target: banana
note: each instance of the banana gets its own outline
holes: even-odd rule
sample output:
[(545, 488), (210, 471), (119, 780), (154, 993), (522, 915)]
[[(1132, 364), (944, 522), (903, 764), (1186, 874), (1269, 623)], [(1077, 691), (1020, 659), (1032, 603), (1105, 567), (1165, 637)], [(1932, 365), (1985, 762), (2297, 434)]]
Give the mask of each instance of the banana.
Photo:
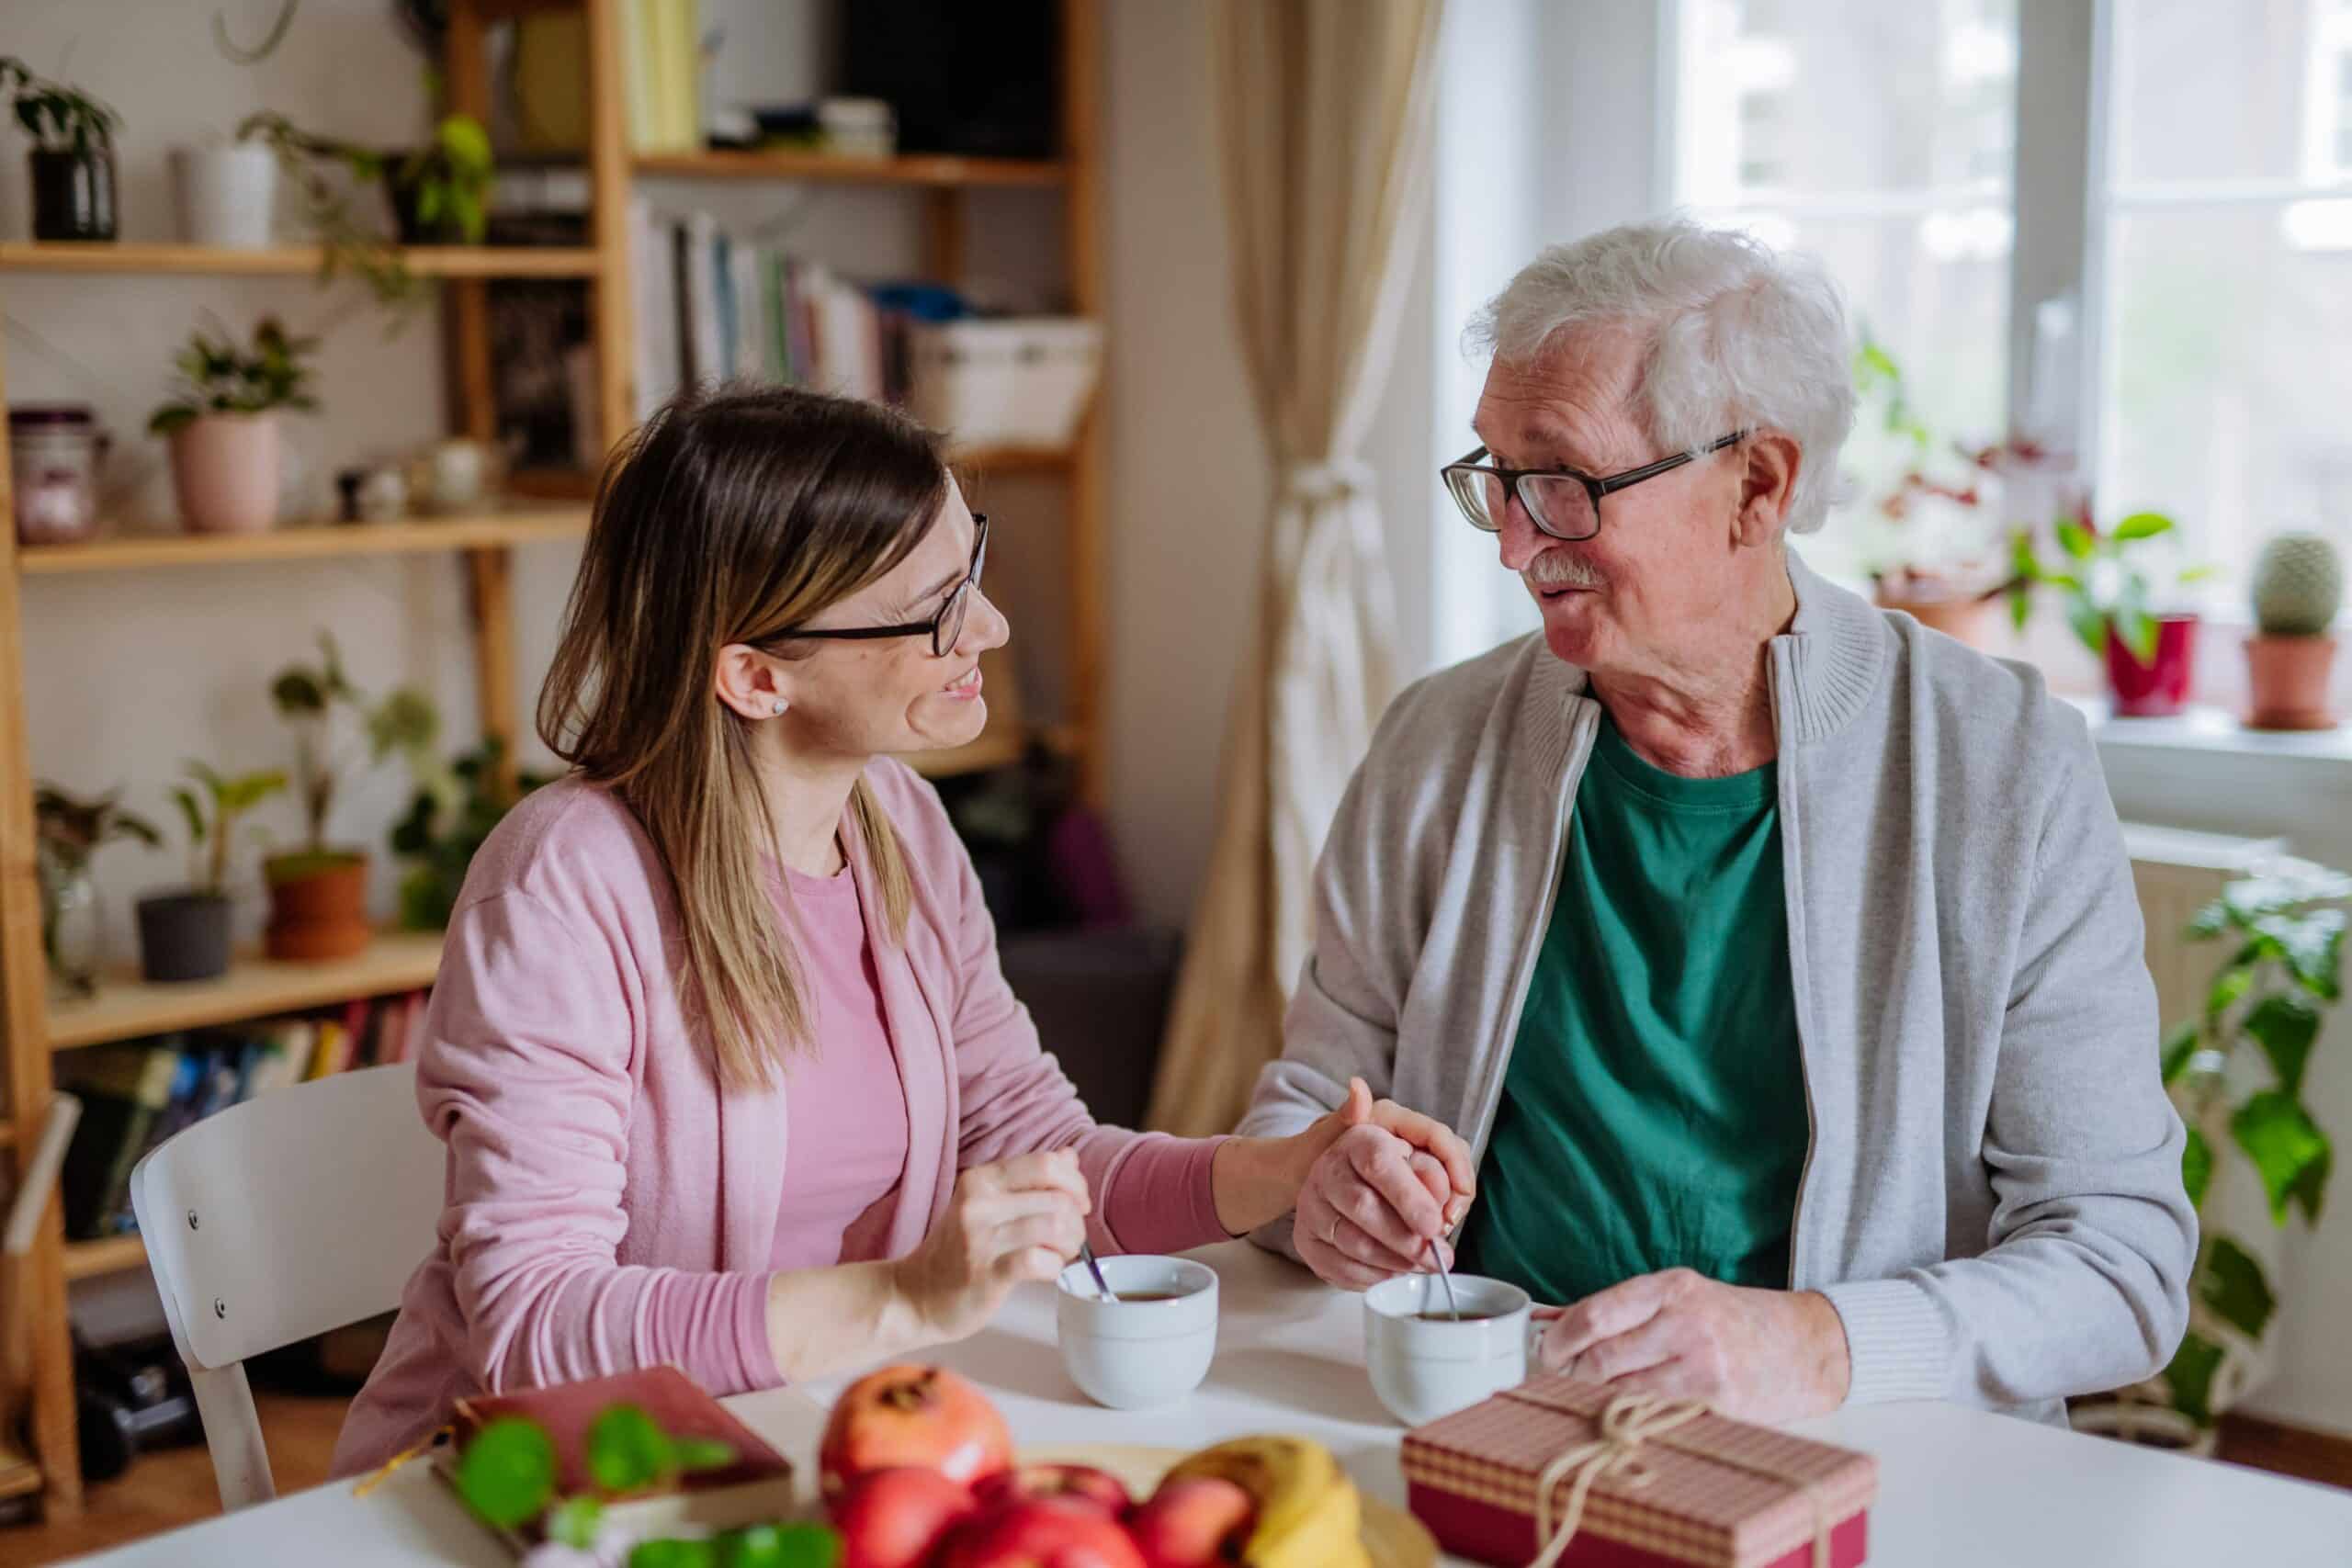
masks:
[(1258, 1506), (1258, 1521), (1242, 1555), (1248, 1568), (1370, 1568), (1362, 1542), (1360, 1501), (1354, 1486), (1325, 1447), (1303, 1438), (1270, 1436), (1235, 1439), (1192, 1455), (1171, 1470), (1170, 1478), (1213, 1477), (1233, 1482), (1251, 1495)]

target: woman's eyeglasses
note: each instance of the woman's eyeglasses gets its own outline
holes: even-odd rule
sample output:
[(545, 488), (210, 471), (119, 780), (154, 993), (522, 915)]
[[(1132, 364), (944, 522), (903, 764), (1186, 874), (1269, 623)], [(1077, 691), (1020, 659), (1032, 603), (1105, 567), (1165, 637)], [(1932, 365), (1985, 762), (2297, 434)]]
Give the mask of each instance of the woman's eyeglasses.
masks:
[(969, 570), (950, 592), (939, 610), (930, 621), (879, 626), (840, 628), (789, 629), (770, 639), (777, 642), (804, 639), (864, 640), (928, 635), (933, 657), (945, 657), (957, 645), (967, 616), (970, 599), (978, 589), (984, 565), (989, 532), (988, 515), (975, 513), (976, 544)]

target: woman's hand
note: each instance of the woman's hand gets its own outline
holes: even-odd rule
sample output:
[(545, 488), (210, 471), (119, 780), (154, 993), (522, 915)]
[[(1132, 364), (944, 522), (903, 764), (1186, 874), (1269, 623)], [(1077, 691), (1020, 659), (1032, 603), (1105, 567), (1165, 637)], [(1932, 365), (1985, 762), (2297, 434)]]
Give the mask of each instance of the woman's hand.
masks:
[(1074, 1150), (1061, 1149), (967, 1168), (958, 1178), (948, 1208), (915, 1251), (890, 1266), (895, 1290), (912, 1310), (932, 1342), (960, 1340), (986, 1325), (1016, 1283), (1054, 1279), (1080, 1252), (1091, 1201)]
[(1353, 1078), (1344, 1104), (1290, 1138), (1233, 1138), (1219, 1146), (1214, 1171), (1217, 1216), (1229, 1234), (1240, 1235), (1304, 1206), (1319, 1173), (1337, 1181), (1334, 1153), (1347, 1168), (1367, 1168), (1386, 1176), (1399, 1173), (1420, 1188), (1418, 1194), (1398, 1190), (1392, 1201), (1410, 1207), (1414, 1220), (1428, 1222), (1432, 1238), (1460, 1222), (1475, 1194), (1475, 1168), (1466, 1144), (1442, 1122), (1387, 1100), (1374, 1100), (1363, 1078)]

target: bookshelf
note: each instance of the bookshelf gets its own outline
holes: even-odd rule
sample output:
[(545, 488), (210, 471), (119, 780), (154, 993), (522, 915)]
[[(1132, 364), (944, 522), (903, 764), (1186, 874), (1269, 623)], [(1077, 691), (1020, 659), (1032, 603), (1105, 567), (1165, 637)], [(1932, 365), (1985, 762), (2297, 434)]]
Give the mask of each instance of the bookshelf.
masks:
[[(511, 502), (478, 514), (388, 524), (290, 526), (252, 537), (123, 535), (80, 546), (18, 548), (12, 526), (0, 525), (0, 1159), (13, 1172), (35, 1142), (53, 1090), (51, 1052), (197, 1026), (230, 1023), (428, 986), (438, 969), (437, 936), (388, 932), (360, 956), (331, 964), (289, 966), (243, 956), (220, 980), (186, 987), (151, 987), (117, 974), (89, 1000), (52, 1005), (40, 948), (21, 601), (46, 578), (75, 574), (431, 552), (458, 554), (465, 566), (481, 728), (511, 743), (520, 729), (521, 689), (510, 598), (514, 548), (584, 534), (594, 475), (536, 469), (510, 477)], [(1075, 310), (1099, 317), (1102, 303), (1096, 128), (1097, 0), (1063, 0), (1060, 55), (1062, 153), (1046, 160), (911, 155), (873, 160), (784, 150), (633, 153), (624, 142), (620, 0), (451, 0), (444, 74), (446, 109), (491, 118), (491, 26), (533, 11), (576, 10), (585, 15), (590, 243), (565, 247), (412, 247), (401, 253), (411, 273), (440, 281), (452, 432), (487, 440), (495, 431), (488, 285), (497, 279), (577, 279), (586, 287), (596, 367), (594, 416), (606, 449), (633, 423), (635, 349), (628, 207), (637, 183), (708, 180), (851, 184), (902, 190), (919, 206), (923, 268), (950, 284), (962, 279), (968, 196), (991, 189), (1041, 189), (1059, 196), (1061, 243)], [(1085, 792), (1098, 794), (1102, 461), (1102, 421), (1090, 412), (1069, 448), (963, 447), (950, 457), (967, 484), (1015, 474), (1064, 486), (1067, 713), (1047, 725), (996, 724), (968, 747), (911, 760), (933, 776), (1009, 765), (1037, 738), (1074, 761)], [(0, 1424), (0, 1497), (39, 1488), (52, 1517), (74, 1517), (82, 1502), (65, 1298), (67, 1282), (143, 1266), (145, 1249), (135, 1235), (68, 1245), (53, 1202), (17, 1283), (0, 1303), (0, 1344), (30, 1343), (26, 1387), (0, 1387), (0, 1420), (30, 1398), (31, 1462), (10, 1452), (11, 1434)], [(198, 276), (301, 278), (318, 274), (322, 256), (315, 245), (236, 251), (173, 243), (68, 244), (0, 242), (0, 274), (50, 274), (107, 280)], [(0, 449), (0, 519), (9, 516), (9, 476)]]
[[(175, 243), (0, 243), (0, 272), (96, 275), (243, 276), (318, 274), (324, 254), (317, 245), (244, 250)], [(602, 258), (589, 248), (434, 246), (401, 248), (400, 254), (406, 269), (416, 276), (444, 278), (587, 278), (595, 276)]]

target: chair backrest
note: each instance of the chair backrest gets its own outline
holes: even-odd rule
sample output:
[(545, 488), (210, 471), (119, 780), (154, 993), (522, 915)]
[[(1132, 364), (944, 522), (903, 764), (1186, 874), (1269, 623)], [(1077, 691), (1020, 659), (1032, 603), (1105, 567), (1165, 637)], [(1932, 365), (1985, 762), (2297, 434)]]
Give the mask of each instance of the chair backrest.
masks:
[(275, 1495), (243, 1362), (248, 1358), (396, 1307), (406, 1280), (435, 1244), (444, 1192), (444, 1149), (418, 1115), (413, 1064), (351, 1071), (269, 1092), (196, 1122), (144, 1156), (132, 1172), (131, 1199), (174, 1341), (192, 1377), (225, 1509), (233, 1509)]

